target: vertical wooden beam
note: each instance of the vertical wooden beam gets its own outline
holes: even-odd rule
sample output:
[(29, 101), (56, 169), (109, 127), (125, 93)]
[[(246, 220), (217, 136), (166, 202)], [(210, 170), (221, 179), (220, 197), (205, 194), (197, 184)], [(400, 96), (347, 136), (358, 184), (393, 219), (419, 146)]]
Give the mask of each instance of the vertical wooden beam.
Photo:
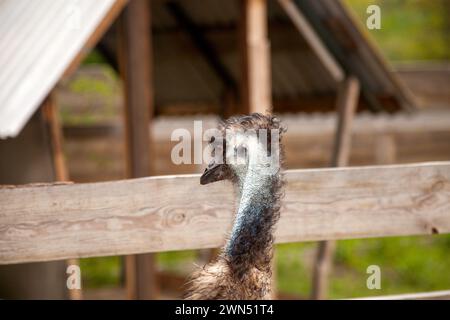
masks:
[(268, 34), (267, 0), (241, 0), (240, 38), (241, 70), (241, 108), (240, 113), (247, 113), (258, 112), (262, 113), (271, 112), (272, 108), (271, 83), (270, 49)]
[(132, 0), (125, 9), (123, 16), (121, 46), (121, 73), (123, 78), (125, 101), (126, 105), (125, 112), (127, 164), (128, 175), (132, 177), (141, 177), (150, 175), (150, 118), (153, 107), (153, 85), (151, 77), (151, 43), (150, 20), (150, 8), (148, 0)]
[(45, 117), (48, 127), (50, 135), (50, 141), (52, 149), (56, 180), (62, 182), (69, 181), (69, 177), (65, 160), (62, 147), (63, 141), (62, 132), (57, 107), (55, 94), (52, 91), (48, 96), (44, 102), (42, 106)]
[[(119, 62), (125, 90), (125, 112), (127, 171), (128, 177), (143, 177), (151, 174), (151, 164), (150, 160), (151, 152), (150, 122), (153, 112), (152, 52), (152, 44), (150, 6), (150, 0), (134, 0), (129, 2), (123, 13), (122, 19), (119, 58)], [(126, 257), (126, 282), (128, 298), (133, 299), (156, 299), (157, 293), (154, 254), (144, 254)]]
[[(360, 86), (357, 78), (353, 76), (349, 76), (342, 82), (338, 91), (337, 102), (337, 124), (334, 144), (331, 162), (331, 167), (338, 167), (347, 166), (350, 158), (352, 125), (353, 118), (357, 108), (360, 90)], [(336, 243), (335, 241), (320, 241), (313, 272), (312, 299), (327, 299), (328, 280), (334, 254)]]
[(397, 149), (394, 136), (391, 134), (385, 133), (376, 136), (375, 139), (374, 157), (375, 159), (374, 164), (384, 165), (393, 164), (396, 162), (397, 154)]
[(337, 125), (331, 163), (331, 167), (340, 167), (347, 166), (349, 161), (351, 148), (351, 143), (352, 123), (358, 104), (360, 88), (359, 81), (355, 76), (350, 76), (344, 80), (339, 89), (337, 100)]
[[(47, 123), (53, 159), (53, 163), (56, 181), (63, 182), (69, 181), (69, 176), (63, 151), (63, 139), (62, 128), (60, 122), (55, 94), (51, 92), (42, 105), (44, 115)], [(82, 300), (82, 289), (71, 289), (68, 293), (69, 298), (72, 300)], [(65, 261), (67, 266), (74, 265), (79, 266), (79, 259), (70, 259)]]

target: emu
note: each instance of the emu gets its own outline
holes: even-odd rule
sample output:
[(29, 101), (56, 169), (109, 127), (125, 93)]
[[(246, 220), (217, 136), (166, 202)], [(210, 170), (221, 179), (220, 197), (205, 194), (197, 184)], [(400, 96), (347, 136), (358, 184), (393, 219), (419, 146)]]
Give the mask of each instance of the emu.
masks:
[[(210, 144), (215, 145), (214, 153), (222, 153), (224, 159), (223, 163), (211, 162), (201, 177), (199, 182), (203, 185), (222, 180), (230, 180), (234, 187), (237, 198), (237, 208), (231, 233), (216, 260), (197, 270), (188, 284), (187, 299), (269, 299), (271, 295), (271, 281), (272, 273), (271, 262), (273, 254), (273, 229), (280, 216), (280, 201), (282, 197), (283, 179), (281, 168), (282, 156), (281, 137), (285, 130), (281, 126), (279, 120), (273, 116), (254, 113), (248, 116), (233, 117), (222, 123), (219, 127), (220, 132), (233, 135), (232, 143), (228, 138), (218, 144), (213, 137)], [(270, 158), (276, 163), (268, 163), (261, 160), (268, 155), (274, 156), (276, 152), (277, 156)], [(256, 131), (256, 136), (248, 133)], [(273, 139), (272, 131), (277, 133)]]

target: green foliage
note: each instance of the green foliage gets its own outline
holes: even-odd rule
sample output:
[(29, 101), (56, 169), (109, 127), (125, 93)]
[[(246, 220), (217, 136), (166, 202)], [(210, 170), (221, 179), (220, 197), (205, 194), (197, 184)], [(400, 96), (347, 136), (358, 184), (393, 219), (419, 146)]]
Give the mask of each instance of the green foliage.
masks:
[[(362, 29), (372, 37), (379, 46), (384, 54), (391, 60), (429, 60), (450, 59), (450, 25), (448, 19), (450, 12), (450, 1), (444, 0), (345, 0), (361, 23)], [(368, 16), (366, 12), (367, 7), (372, 4), (378, 5), (381, 10), (381, 30), (368, 30), (366, 27), (366, 20)]]
[[(449, 255), (450, 247), (450, 235), (439, 235), (426, 237), (403, 237), (339, 241), (337, 247), (334, 266), (331, 278), (329, 296), (333, 298), (344, 298), (406, 293), (448, 289), (450, 285), (450, 259)], [(311, 279), (311, 268), (314, 256), (311, 252), (313, 244), (290, 244), (277, 246), (278, 285), (280, 291), (307, 297), (310, 291)], [(378, 265), (381, 269), (381, 290), (369, 290), (366, 286), (367, 275), (366, 270), (369, 265)]]
[(80, 260), (80, 266), (82, 277), (82, 284), (83, 288), (111, 287), (119, 286), (120, 282), (121, 258), (119, 257), (104, 257), (100, 258), (89, 258)]
[(89, 53), (83, 61), (82, 63), (83, 65), (94, 64), (105, 64), (106, 62), (106, 61), (99, 51), (98, 51), (95, 49)]
[(159, 265), (162, 269), (175, 272), (182, 273), (187, 269), (187, 270), (191, 269), (195, 261), (197, 256), (196, 251), (192, 250), (188, 250), (184, 251), (177, 251), (165, 252), (157, 254), (157, 261)]
[(277, 289), (281, 292), (289, 293), (299, 295), (308, 296), (310, 291), (311, 285), (310, 274), (312, 273), (307, 268), (304, 259), (307, 254), (311, 255), (315, 247), (313, 243), (291, 243), (287, 244), (283, 244), (277, 245), (276, 253), (277, 265)]
[(75, 93), (84, 95), (89, 94), (94, 94), (106, 97), (113, 95), (114, 93), (112, 86), (101, 79), (97, 79), (89, 77), (79, 77), (70, 83), (69, 87), (72, 92)]
[(59, 99), (61, 102), (61, 114), (62, 122), (67, 125), (89, 125), (108, 122), (115, 120), (120, 117), (119, 103), (120, 101), (120, 88), (117, 76), (112, 69), (104, 65), (93, 69), (95, 73), (90, 72), (76, 73), (64, 89), (64, 99)]

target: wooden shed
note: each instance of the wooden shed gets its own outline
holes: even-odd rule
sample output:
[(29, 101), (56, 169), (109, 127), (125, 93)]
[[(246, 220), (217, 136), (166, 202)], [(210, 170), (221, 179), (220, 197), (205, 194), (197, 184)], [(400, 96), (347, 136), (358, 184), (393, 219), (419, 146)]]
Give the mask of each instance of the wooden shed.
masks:
[[(265, 42), (270, 49), (270, 69), (273, 104), (276, 111), (330, 110), (334, 108), (334, 99), (338, 84), (349, 73), (360, 79), (364, 105), (373, 110), (395, 110), (412, 108), (413, 102), (407, 90), (400, 84), (377, 49), (360, 29), (341, 1), (281, 1), (267, 1), (268, 33)], [(96, 46), (118, 71), (119, 65), (117, 50), (120, 35), (116, 18), (126, 2), (122, 0), (101, 0), (94, 3), (84, 0), (61, 3), (43, 1), (31, 5), (26, 1), (3, 0), (0, 9), (4, 31), (0, 61), (2, 65), (0, 98), (3, 103), (0, 109), (0, 137), (16, 136), (61, 78), (69, 76), (88, 52)], [(230, 96), (238, 99), (233, 102), (238, 105), (242, 90), (245, 65), (242, 57), (246, 46), (241, 43), (243, 1), (198, 0), (190, 1), (152, 0), (148, 10), (152, 28), (146, 33), (152, 37), (152, 49), (147, 58), (151, 63), (156, 113), (164, 113), (164, 108), (178, 106), (193, 106), (191, 112), (225, 112)], [(112, 22), (114, 26), (103, 36)]]

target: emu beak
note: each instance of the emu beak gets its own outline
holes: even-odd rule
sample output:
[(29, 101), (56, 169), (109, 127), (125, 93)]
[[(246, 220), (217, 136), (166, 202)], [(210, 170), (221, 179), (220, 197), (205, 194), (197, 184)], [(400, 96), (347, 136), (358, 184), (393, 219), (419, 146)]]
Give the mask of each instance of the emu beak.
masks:
[(211, 161), (200, 178), (200, 184), (203, 185), (218, 181), (223, 180), (225, 179), (224, 172), (224, 164), (217, 164), (213, 161)]

